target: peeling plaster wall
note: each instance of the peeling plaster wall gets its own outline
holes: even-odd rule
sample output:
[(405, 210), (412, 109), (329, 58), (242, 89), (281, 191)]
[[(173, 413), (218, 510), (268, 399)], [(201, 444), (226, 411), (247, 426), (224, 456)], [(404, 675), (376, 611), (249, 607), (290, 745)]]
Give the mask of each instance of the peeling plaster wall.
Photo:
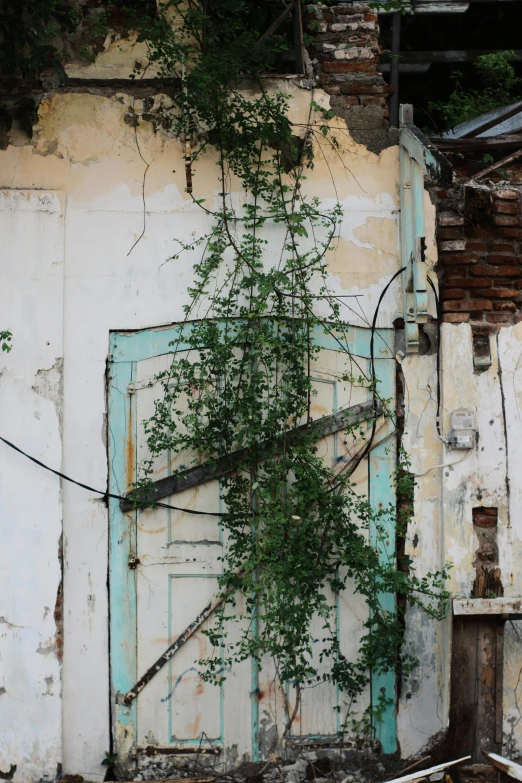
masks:
[[(8, 251), (3, 257), (2, 316), (0, 327), (14, 330), (14, 351), (0, 358), (6, 368), (0, 379), (1, 432), (41, 460), (92, 486), (104, 489), (107, 484), (105, 371), (110, 329), (137, 329), (181, 320), (196, 256), (185, 255), (175, 262), (164, 263), (179, 247), (175, 239), (186, 241), (206, 231), (207, 219), (186, 194), (181, 145), (142, 120), (136, 129), (123, 122), (131, 104), (140, 116), (143, 103), (124, 93), (109, 97), (84, 93), (50, 95), (41, 105), (34, 143), (10, 147), (0, 154), (0, 182)], [(102, 781), (105, 770), (99, 765), (110, 745), (107, 582), (108, 511), (100, 498), (69, 484), (63, 485), (64, 618), (63, 701), (60, 707), (60, 672), (55, 649), (54, 605), (61, 578), (58, 553), (62, 514), (59, 480), (1, 446), (0, 495), (9, 540), (2, 550), (6, 624), (0, 625), (0, 639), (6, 650), (0, 733), (9, 739), (2, 744), (1, 771), (16, 763), (15, 782), (37, 781), (45, 774), (53, 778), (60, 760), (65, 771)], [(315, 148), (315, 165), (304, 187), (330, 205), (337, 193), (346, 211), (340, 241), (329, 257), (332, 284), (339, 293), (360, 295), (344, 313), (353, 324), (368, 326), (383, 287), (397, 269), (398, 147), (390, 147), (377, 156), (354, 142), (335, 117), (340, 148), (333, 150), (323, 143)], [(214, 163), (210, 154), (195, 166), (194, 197), (213, 199), (220, 188)], [(291, 94), (291, 119), (306, 123), (311, 92), (287, 80), (274, 86)], [(377, 326), (389, 326), (400, 313), (400, 283), (395, 283), (384, 300)], [(137, 137), (143, 157), (150, 165), (145, 184), (145, 235), (129, 255), (144, 226), (142, 191), (145, 165), (137, 150)], [(312, 97), (327, 106), (328, 96), (317, 90)], [(51, 200), (43, 212), (38, 206), (44, 197)], [(63, 415), (63, 452), (60, 423)], [(425, 380), (423, 364), (419, 377)]]
[[(498, 507), (498, 558), (505, 597), (521, 596), (522, 572), (522, 476), (520, 470), (522, 437), (520, 359), (522, 355), (522, 324), (505, 328), (490, 338), (492, 364), (490, 368), (480, 373), (474, 373), (471, 327), (467, 324), (454, 325), (446, 324), (443, 328), (443, 426), (446, 434), (450, 428), (449, 414), (458, 407), (468, 407), (475, 412), (478, 432), (478, 447), (470, 452), (456, 452), (444, 447), (442, 461), (449, 464), (442, 470), (442, 500), (444, 508), (444, 550), (446, 559), (453, 563), (450, 589), (455, 597), (467, 597), (471, 595), (475, 575), (474, 556), (479, 544), (472, 522), (472, 507)], [(503, 707), (504, 754), (514, 757), (519, 756), (522, 748), (520, 644), (522, 640), (520, 621), (505, 624)]]
[[(14, 781), (38, 781), (45, 775), (54, 778), (62, 758), (61, 737), (61, 672), (54, 614), (61, 577), (59, 550), (63, 513), (60, 480), (0, 443), (0, 514), (3, 544), (0, 548), (0, 737), (0, 772), (14, 774)], [(62, 461), (61, 401), (61, 374), (63, 351), (64, 194), (57, 191), (0, 191), (0, 233), (3, 247), (0, 257), (0, 329), (9, 328), (13, 330), (13, 351), (0, 354), (0, 434), (45, 463), (60, 469)]]
[[(400, 362), (404, 378), (405, 426), (403, 445), (411, 460), (410, 470), (418, 477), (416, 481), (413, 519), (408, 524), (406, 554), (412, 558), (417, 577), (439, 570), (444, 560), (443, 524), (441, 502), (441, 471), (436, 466), (441, 465), (442, 443), (438, 437), (435, 424), (436, 408), (436, 355), (408, 356)], [(416, 754), (427, 745), (434, 736), (447, 727), (449, 700), (449, 629), (446, 624), (432, 619), (415, 607), (407, 610), (404, 652), (419, 660), (411, 674), (403, 679), (399, 702), (398, 719), (398, 737), (402, 756), (406, 758)]]

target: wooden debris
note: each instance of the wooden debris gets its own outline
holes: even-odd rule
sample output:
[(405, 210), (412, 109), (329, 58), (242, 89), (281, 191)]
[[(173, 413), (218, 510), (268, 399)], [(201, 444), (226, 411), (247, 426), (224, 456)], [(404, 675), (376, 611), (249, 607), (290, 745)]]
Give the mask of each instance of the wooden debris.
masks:
[(507, 774), (515, 780), (522, 781), (522, 766), (495, 753), (483, 753), (497, 769)]
[(147, 783), (213, 783), (216, 781), (216, 777), (188, 777), (184, 778), (172, 778), (157, 780), (148, 780)]
[[(429, 761), (430, 756), (425, 756), (410, 764), (401, 771), (402, 776), (403, 775), (408, 772), (419, 767), (423, 763)], [(392, 781), (391, 777), (385, 779), (385, 783)]]
[(449, 767), (471, 759), (470, 755), (455, 760), (446, 762), (424, 770), (414, 772), (408, 775), (393, 779), (393, 780), (388, 783), (418, 783), (434, 773), (444, 770)]
[(453, 599), (453, 614), (457, 616), (486, 615), (510, 615), (512, 620), (522, 618), (522, 598), (475, 598), (473, 599)]
[(473, 179), (476, 180), (481, 178), (501, 167), (504, 166), (518, 158), (522, 155), (522, 148), (497, 161), (474, 175)]

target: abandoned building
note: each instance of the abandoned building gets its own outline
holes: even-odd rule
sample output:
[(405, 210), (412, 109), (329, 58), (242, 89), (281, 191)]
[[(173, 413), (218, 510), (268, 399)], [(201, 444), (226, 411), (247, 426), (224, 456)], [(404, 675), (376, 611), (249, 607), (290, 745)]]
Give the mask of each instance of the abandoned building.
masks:
[[(212, 624), (224, 594), (219, 580), (227, 550), (221, 481), (242, 463), (237, 451), (202, 466), (173, 451), (177, 435), (164, 433), (165, 451), (151, 451), (150, 427), (163, 393), (170, 394), (173, 354), (190, 376), (180, 421), (198, 422), (190, 401), (192, 340), (230, 276), (200, 288), (197, 308), (192, 303), (206, 253), (227, 255), (238, 238), (227, 236), (223, 252), (212, 222), (221, 207), (220, 228), (244, 206), (256, 226), (256, 198), (245, 195), (240, 157), (227, 177), (216, 163), (234, 152), (199, 143), (209, 126), (176, 132), (181, 85), (162, 71), (147, 40), (119, 12), (124, 3), (70, 0), (76, 16), (51, 42), (60, 55), (62, 73), (47, 63), (27, 76), (0, 63), (0, 327), (4, 349), (0, 354), (0, 779), (22, 783), (189, 778), (209, 781), (243, 767), (249, 782), (312, 780), (341, 770), (336, 779), (364, 783), (470, 756), (451, 780), (498, 780), (486, 752), (517, 762), (522, 756), (522, 104), (519, 38), (522, 20), (521, 0), (414, 0), (400, 7), (358, 2), (253, 1), (260, 41), (287, 36), (268, 71), (233, 87), (246, 100), (284, 95), (293, 144), (271, 144), (285, 182), (296, 182), (304, 202), (317, 210), (318, 237), (331, 218), (337, 228), (317, 266), (323, 281), (313, 289), (317, 352), (308, 353), (308, 420), (284, 426), (307, 428), (328, 471), (348, 470), (349, 490), (378, 514), (368, 537), (380, 565), (444, 596), (444, 612), (431, 614), (409, 596), (376, 590), (384, 618), (401, 616), (400, 643), (380, 641), (411, 665), (370, 669), (352, 705), (323, 660), (324, 628), (318, 620), (309, 654), (318, 681), (299, 692), (295, 680), (279, 681), (278, 663), (267, 654), (240, 658), (213, 682), (202, 676), (202, 660), (212, 655)], [(449, 98), (457, 69), (469, 75), (478, 56), (507, 50), (514, 75), (509, 99), (447, 129), (434, 108)], [(336, 661), (355, 661), (372, 615), (363, 595), (345, 582), (336, 592), (334, 578), (323, 599), (331, 612)], [(294, 225), (263, 217), (256, 249), (272, 269), (295, 242)], [(185, 5), (129, 0), (128, 6), (162, 15), (173, 31)], [(154, 505), (140, 504), (136, 494), (142, 464), (149, 465)], [(298, 210), (293, 212), (308, 264), (317, 263)], [(25, 2), (0, 4), (0, 26), (7, 41), (10, 6), (33, 8)], [(337, 302), (339, 324), (330, 330), (326, 296)], [(274, 284), (274, 306), (285, 307), (281, 275)], [(5, 51), (32, 46), (13, 38)], [(295, 529), (305, 509), (289, 516)]]

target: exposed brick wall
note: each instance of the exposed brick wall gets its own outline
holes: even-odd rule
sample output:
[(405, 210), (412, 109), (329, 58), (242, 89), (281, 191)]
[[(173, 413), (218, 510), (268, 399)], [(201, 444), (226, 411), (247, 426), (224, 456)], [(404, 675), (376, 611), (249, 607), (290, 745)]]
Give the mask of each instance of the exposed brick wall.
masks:
[(439, 272), (440, 290), (445, 322), (454, 323), (470, 322), (474, 334), (492, 334), (503, 326), (516, 323), (522, 319), (522, 208), (521, 190), (515, 186), (483, 188), (479, 192), (482, 202), (478, 211), (463, 198), (463, 185), (450, 191), (437, 192)]
[(378, 151), (398, 140), (390, 140), (387, 97), (393, 89), (385, 82), (379, 69), (381, 49), (379, 43), (379, 31), (376, 12), (364, 3), (344, 3), (333, 6), (317, 5), (305, 7), (304, 21), (306, 33), (313, 38), (313, 44), (308, 49), (317, 83), (331, 95), (331, 105), (336, 114), (344, 119), (355, 141), (366, 144), (371, 150)]

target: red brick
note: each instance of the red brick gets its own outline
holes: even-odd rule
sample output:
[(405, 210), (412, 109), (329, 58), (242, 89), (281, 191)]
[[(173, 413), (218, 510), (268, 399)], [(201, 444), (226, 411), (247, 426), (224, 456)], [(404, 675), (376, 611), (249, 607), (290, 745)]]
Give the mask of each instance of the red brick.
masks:
[(373, 13), (365, 13), (364, 16), (364, 20), (367, 21), (376, 21), (377, 19), (377, 15)]
[[(457, 228), (445, 228), (439, 230), (438, 235), (439, 239), (458, 239), (463, 236), (462, 231)], [(475, 247), (471, 249), (476, 249)]]
[[(457, 277), (453, 277), (446, 281), (449, 284), (458, 288), (486, 288), (492, 285), (492, 279), (483, 277), (477, 278)], [(443, 284), (442, 291), (446, 294), (446, 290)]]
[(338, 85), (332, 84), (334, 85), (324, 85), (323, 88), (326, 93), (332, 95), (336, 95), (340, 94), (340, 89), (339, 85)]
[(518, 226), (518, 217), (511, 215), (501, 215), (495, 214), (493, 217), (493, 221), (495, 225), (502, 226)]
[(359, 99), (355, 96), (342, 95), (342, 101), (345, 106), (352, 106), (359, 105)]
[(445, 264), (449, 265), (453, 265), (478, 264), (479, 259), (475, 256), (466, 252), (462, 252), (457, 255), (446, 255), (443, 253), (440, 254), (441, 261)]
[(518, 228), (502, 228), (499, 232), (501, 236), (511, 238), (518, 238), (522, 237), (522, 230)]
[(494, 204), (494, 209), (495, 213), (512, 214), (518, 214), (519, 208), (518, 203), (512, 202), (505, 202), (499, 201)]
[(496, 312), (494, 313), (487, 313), (486, 316), (487, 321), (491, 323), (512, 323), (512, 315), (509, 313), (502, 313)]
[[(496, 527), (497, 523), (497, 519), (496, 516), (489, 515), (483, 514), (477, 514), (473, 513), (473, 525), (483, 528), (487, 528)], [(475, 511), (475, 509), (472, 510)]]
[(324, 72), (337, 73), (350, 73), (354, 72), (375, 73), (376, 69), (376, 60), (360, 62), (339, 62), (337, 61), (324, 63), (323, 68)]
[(493, 303), (494, 305), (494, 310), (508, 312), (516, 312), (518, 309), (517, 305), (511, 301), (497, 301)]
[(512, 189), (502, 190), (496, 191), (494, 195), (496, 199), (507, 200), (515, 200), (519, 198), (519, 191)]
[(490, 245), (484, 242), (469, 242), (468, 240), (467, 247), (468, 251), (482, 251), (486, 252), (491, 249)]
[(498, 517), (498, 509), (495, 507), (477, 507), (472, 509), (473, 522), (476, 514), (480, 514), (488, 516), (492, 516), (496, 518)]
[(481, 227), (481, 228), (469, 226), (466, 229), (466, 233), (469, 238), (473, 238), (482, 239), (489, 238), (498, 239), (498, 229), (493, 227)]
[(493, 264), (510, 264), (514, 265), (518, 263), (519, 259), (519, 255), (501, 255), (497, 253), (490, 253), (487, 258), (488, 263)]
[(496, 288), (492, 287), (486, 291), (477, 291), (478, 295), (488, 296), (489, 297), (499, 299), (512, 299), (518, 297), (520, 292), (516, 289)]
[(445, 284), (450, 284), (453, 277), (457, 277), (466, 276), (467, 272), (467, 268), (460, 266), (449, 266), (451, 267), (446, 267), (441, 270), (441, 276), (443, 279)]
[(440, 226), (464, 226), (464, 217), (454, 212), (448, 211), (444, 211), (438, 213), (438, 221)]
[(385, 98), (376, 96), (368, 95), (361, 95), (359, 99), (362, 106), (363, 105), (377, 105), (387, 109), (387, 101)]
[(498, 253), (516, 253), (516, 243), (510, 243), (512, 244), (504, 243), (495, 243), (491, 248), (492, 251)]
[(471, 299), (467, 300), (454, 300), (444, 301), (443, 306), (445, 311), (469, 312), (491, 310), (492, 308), (492, 301), (485, 299)]
[(386, 84), (380, 85), (369, 85), (354, 83), (341, 83), (340, 87), (343, 94), (352, 95), (386, 96), (393, 92), (395, 86)]
[(472, 275), (491, 277), (518, 277), (522, 275), (522, 271), (519, 267), (511, 266), (498, 266), (481, 264), (472, 267), (470, 270)]
[(447, 323), (460, 323), (469, 321), (470, 317), (470, 313), (448, 313), (443, 316), (443, 321)]
[(474, 334), (488, 335), (496, 332), (498, 330), (494, 326), (490, 325), (477, 324), (473, 323), (472, 326), (472, 330)]
[(466, 294), (466, 290), (456, 289), (444, 289), (444, 299), (460, 299), (464, 298)]

